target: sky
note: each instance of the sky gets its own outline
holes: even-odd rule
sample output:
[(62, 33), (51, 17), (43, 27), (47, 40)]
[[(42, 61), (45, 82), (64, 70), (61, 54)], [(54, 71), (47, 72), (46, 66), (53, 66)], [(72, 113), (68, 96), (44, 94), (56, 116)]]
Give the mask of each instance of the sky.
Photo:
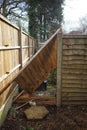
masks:
[(63, 24), (65, 24), (63, 26), (66, 31), (69, 31), (74, 29), (74, 30), (79, 27), (79, 22), (81, 18), (86, 16), (87, 14), (87, 0), (65, 0), (64, 10), (63, 15), (64, 13), (64, 20)]
[[(63, 25), (64, 30), (66, 30), (68, 32), (72, 30), (76, 30), (74, 29), (79, 28), (80, 19), (83, 17), (87, 16), (87, 0), (65, 0), (64, 8), (63, 15), (64, 16)], [(4, 0), (0, 0), (0, 4), (2, 1)]]

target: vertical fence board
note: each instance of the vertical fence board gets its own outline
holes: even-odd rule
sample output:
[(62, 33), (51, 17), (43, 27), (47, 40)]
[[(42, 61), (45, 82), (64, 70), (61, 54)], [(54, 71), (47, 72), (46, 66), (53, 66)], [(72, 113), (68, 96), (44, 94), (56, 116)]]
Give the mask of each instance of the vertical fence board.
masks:
[(1, 20), (0, 22), (0, 48), (2, 45), (2, 31), (1, 24)]
[(19, 53), (19, 62), (21, 65), (21, 69), (23, 67), (23, 63), (22, 59), (23, 61), (22, 52), (22, 29), (20, 29), (19, 32), (19, 44), (20, 48)]

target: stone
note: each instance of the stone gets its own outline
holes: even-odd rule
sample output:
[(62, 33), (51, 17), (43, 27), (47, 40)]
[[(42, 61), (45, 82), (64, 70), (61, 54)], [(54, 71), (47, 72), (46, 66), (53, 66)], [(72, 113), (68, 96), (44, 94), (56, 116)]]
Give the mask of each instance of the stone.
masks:
[(29, 119), (42, 119), (50, 112), (45, 108), (47, 107), (41, 106), (34, 106), (30, 107), (30, 108), (25, 110), (24, 112), (28, 120)]

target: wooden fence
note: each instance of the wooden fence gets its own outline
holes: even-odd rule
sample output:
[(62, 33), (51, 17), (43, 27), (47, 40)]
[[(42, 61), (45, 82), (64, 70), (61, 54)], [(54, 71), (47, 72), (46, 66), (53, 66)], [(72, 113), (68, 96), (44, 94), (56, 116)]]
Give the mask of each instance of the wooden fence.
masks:
[[(30, 36), (17, 27), (12, 24), (6, 19), (1, 15), (0, 16), (0, 90), (2, 90), (7, 83), (9, 83), (10, 80), (13, 79), (13, 78), (19, 71), (27, 62), (32, 56), (34, 53), (34, 51), (37, 45), (36, 40), (34, 39)], [(3, 104), (6, 98), (13, 87), (9, 87), (1, 96), (0, 94), (0, 107)], [(12, 86), (16, 85), (15, 84), (15, 83), (11, 85)]]
[[(57, 46), (56, 48), (56, 52), (57, 52), (53, 59), (55, 59), (54, 62), (57, 63), (57, 105), (59, 106), (62, 104), (77, 104), (87, 104), (87, 35), (62, 35), (62, 33), (58, 31), (58, 32), (55, 33), (51, 39), (54, 39)], [(32, 56), (34, 53), (35, 48), (37, 47), (36, 40), (29, 36), (27, 34), (17, 27), (11, 24), (10, 22), (0, 15), (0, 91), (12, 80), (19, 71), (27, 62)], [(15, 83), (14, 83), (10, 85), (11, 86), (2, 94), (0, 96), (0, 106), (4, 103), (8, 95), (12, 89), (14, 87), (10, 87), (13, 86), (15, 86)], [(51, 40), (46, 41), (50, 44)], [(48, 44), (47, 45), (43, 47), (47, 48)], [(50, 46), (50, 50), (51, 48), (53, 46)], [(41, 49), (42, 53), (43, 52), (42, 50), (44, 49)], [(46, 55), (45, 53), (45, 57), (46, 59)], [(46, 65), (46, 69), (48, 68)], [(40, 51), (38, 54), (41, 53)]]

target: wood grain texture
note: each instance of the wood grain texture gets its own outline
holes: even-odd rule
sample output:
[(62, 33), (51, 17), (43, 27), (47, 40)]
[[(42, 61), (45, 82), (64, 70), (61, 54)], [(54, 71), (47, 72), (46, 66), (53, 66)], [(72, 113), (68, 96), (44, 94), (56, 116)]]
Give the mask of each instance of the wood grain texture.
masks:
[[(32, 41), (36, 41), (32, 37), (25, 33), (17, 27), (12, 24), (5, 18), (1, 15), (0, 16), (0, 102), (1, 100), (0, 107), (2, 103), (3, 104), (7, 97), (10, 92), (10, 89), (12, 92), (12, 87), (14, 86), (13, 84), (13, 80), (15, 76), (16, 76), (19, 71), (19, 68), (22, 63), (26, 64), (29, 59), (30, 55), (28, 54), (29, 46), (29, 38), (32, 38)], [(21, 56), (23, 56), (23, 60), (22, 62), (21, 60)], [(20, 50), (22, 50), (23, 51), (23, 55), (22, 54)], [(22, 48), (26, 46), (27, 46), (26, 48)], [(30, 50), (32, 50), (31, 47)], [(36, 43), (35, 44), (36, 46)]]
[(40, 52), (35, 53), (37, 54), (33, 56), (33, 57), (28, 63), (25, 67), (26, 68), (23, 68), (15, 80), (18, 84), (21, 84), (19, 85), (28, 92), (30, 93), (32, 92), (39, 87), (39, 86), (46, 78), (52, 69), (56, 68), (57, 63), (56, 58), (57, 60), (57, 39), (56, 41), (57, 36), (56, 36), (42, 48), (40, 48), (42, 49), (38, 51)]
[(64, 36), (63, 39), (63, 49), (62, 66), (62, 104), (67, 105), (76, 105), (87, 104), (87, 36), (85, 35), (86, 36), (81, 36), (81, 37), (77, 35), (76, 37), (74, 36)]

